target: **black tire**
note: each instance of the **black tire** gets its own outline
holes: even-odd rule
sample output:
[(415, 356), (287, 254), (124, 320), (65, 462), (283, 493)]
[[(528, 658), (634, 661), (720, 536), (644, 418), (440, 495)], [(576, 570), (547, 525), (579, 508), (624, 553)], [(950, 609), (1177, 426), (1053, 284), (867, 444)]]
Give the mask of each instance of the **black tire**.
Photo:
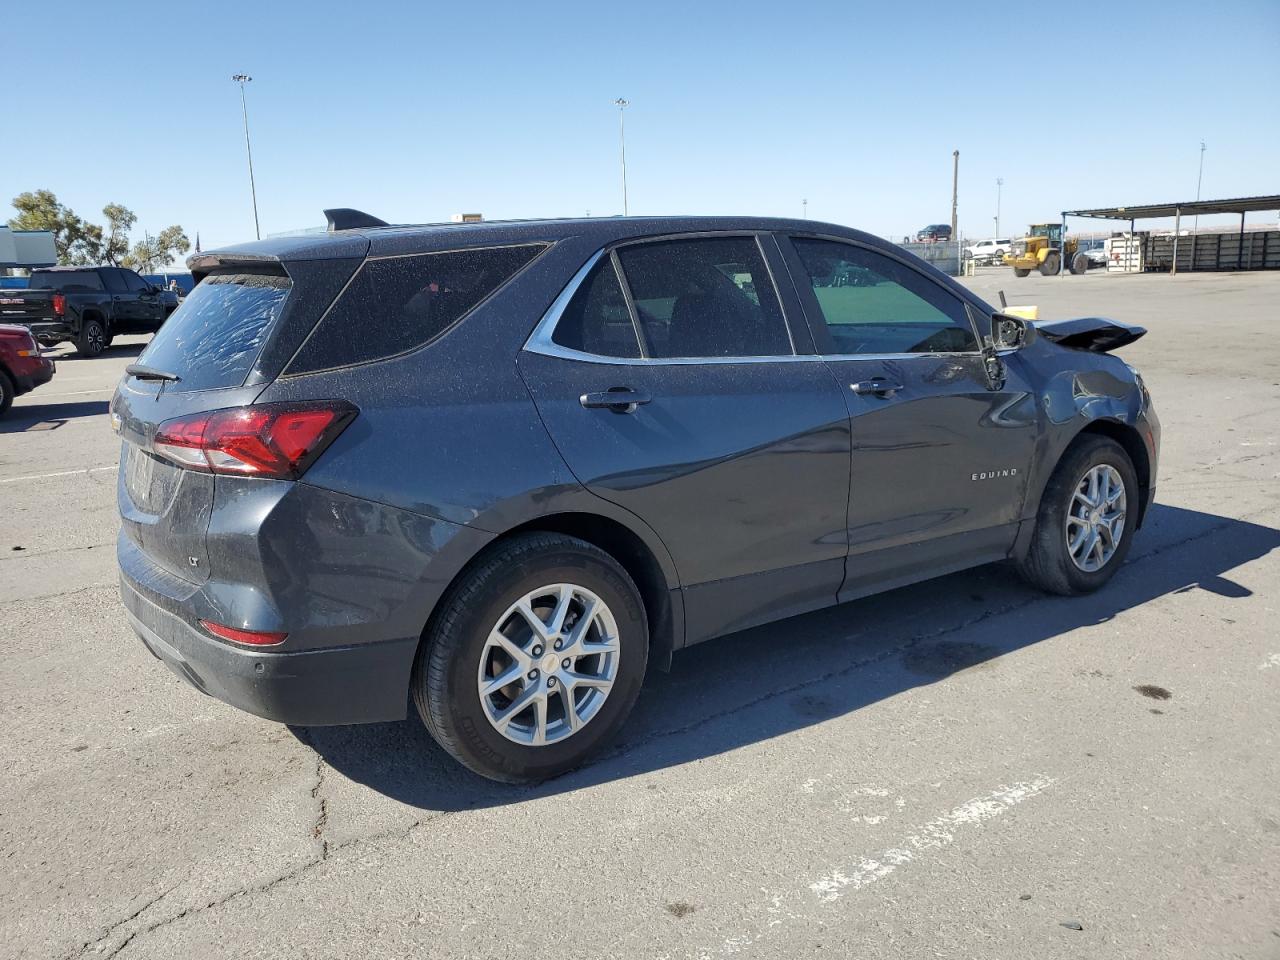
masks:
[[(648, 653), (648, 624), (642, 599), (631, 577), (611, 555), (584, 541), (559, 534), (534, 532), (501, 541), (479, 556), (442, 598), (420, 645), (411, 683), (414, 702), (431, 736), (452, 756), (482, 777), (509, 783), (539, 782), (576, 768), (614, 736), (630, 714), (643, 683)], [(606, 603), (616, 622), (619, 635), (619, 658), (614, 684), (598, 711), (579, 730), (558, 741), (538, 747), (511, 741), (495, 728), (484, 711), (477, 683), (485, 642), (504, 612), (521, 597), (548, 584), (564, 582), (587, 588)]]
[(1083, 253), (1077, 253), (1073, 258), (1070, 265), (1070, 273), (1077, 275), (1081, 275), (1086, 273), (1090, 265), (1088, 257)]
[(5, 370), (0, 369), (0, 416), (4, 415), (11, 407), (16, 395), (16, 387)]
[(106, 349), (108, 342), (106, 331), (101, 321), (94, 318), (89, 318), (82, 321), (80, 333), (76, 340), (76, 348), (79, 356), (89, 358), (98, 356)]
[(1016, 277), (1020, 278), (1024, 278), (1029, 276), (1030, 270), (1022, 268), (1014, 268), (1014, 273)]
[[(1138, 477), (1128, 454), (1119, 443), (1106, 437), (1091, 434), (1078, 437), (1067, 449), (1047, 484), (1041, 499), (1030, 544), (1024, 556), (1017, 561), (1018, 571), (1027, 582), (1048, 592), (1061, 595), (1074, 595), (1095, 591), (1103, 586), (1123, 563), (1129, 550), (1140, 507)], [(1066, 536), (1067, 511), (1078, 486), (1090, 469), (1105, 464), (1114, 467), (1123, 481), (1126, 500), (1126, 516), (1119, 540), (1110, 558), (1096, 571), (1084, 571), (1071, 559)]]
[(1056, 275), (1059, 271), (1059, 257), (1057, 253), (1050, 253), (1040, 266), (1038, 271), (1044, 276), (1051, 276)]

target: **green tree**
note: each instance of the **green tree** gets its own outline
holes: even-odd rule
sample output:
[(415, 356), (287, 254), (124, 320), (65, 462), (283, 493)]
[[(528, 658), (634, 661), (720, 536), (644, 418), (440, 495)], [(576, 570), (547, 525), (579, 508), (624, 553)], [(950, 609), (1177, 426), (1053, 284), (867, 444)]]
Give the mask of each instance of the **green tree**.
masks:
[(61, 204), (50, 190), (36, 190), (22, 193), (13, 199), (12, 204), (19, 214), (8, 221), (8, 225), (15, 230), (46, 230), (52, 232), (59, 263), (72, 263), (77, 248), (83, 245), (89, 225), (68, 208)]
[(106, 220), (106, 235), (101, 247), (100, 256), (102, 260), (113, 265), (120, 265), (129, 250), (129, 233), (137, 220), (136, 215), (126, 207), (117, 203), (109, 203), (103, 209), (103, 215)]
[(173, 225), (161, 231), (159, 235), (154, 237), (149, 236), (134, 245), (131, 251), (121, 261), (122, 265), (132, 268), (141, 273), (152, 273), (159, 267), (185, 254), (190, 248), (190, 242), (180, 225)]

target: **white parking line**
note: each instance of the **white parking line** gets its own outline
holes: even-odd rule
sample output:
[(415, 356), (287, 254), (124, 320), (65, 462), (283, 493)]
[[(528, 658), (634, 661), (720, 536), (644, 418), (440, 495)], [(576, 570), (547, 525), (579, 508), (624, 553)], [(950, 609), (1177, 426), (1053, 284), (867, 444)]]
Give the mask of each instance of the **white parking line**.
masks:
[(1056, 781), (1051, 777), (1041, 776), (1034, 779), (1000, 786), (988, 794), (971, 800), (911, 831), (896, 845), (873, 857), (856, 857), (851, 866), (836, 870), (807, 885), (807, 889), (772, 894), (759, 912), (764, 926), (725, 939), (716, 946), (687, 953), (687, 957), (702, 960), (734, 955), (778, 932), (785, 934), (787, 926), (811, 929), (824, 922), (822, 917), (813, 913), (838, 900), (848, 892), (864, 889), (919, 859), (928, 852), (951, 845), (959, 829), (978, 825), (1043, 792)]
[(104, 471), (117, 469), (116, 464), (91, 468), (47, 473), (35, 475), (29, 475), (0, 479), (0, 484), (11, 483), (22, 481), (36, 480), (81, 474), (89, 474)]
[(57, 397), (62, 397), (91, 394), (101, 394), (114, 392), (114, 387), (109, 388), (102, 388), (87, 390), (71, 391), (59, 393), (47, 393), (43, 392), (37, 395), (35, 399), (44, 400), (51, 399)]

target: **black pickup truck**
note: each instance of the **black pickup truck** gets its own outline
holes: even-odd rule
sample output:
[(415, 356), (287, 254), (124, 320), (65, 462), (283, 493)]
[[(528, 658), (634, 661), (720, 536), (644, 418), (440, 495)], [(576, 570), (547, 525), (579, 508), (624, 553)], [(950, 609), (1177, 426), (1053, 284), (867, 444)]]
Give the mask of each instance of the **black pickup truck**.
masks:
[(92, 267), (57, 267), (33, 270), (26, 290), (0, 289), (0, 322), (25, 325), (42, 344), (73, 342), (81, 356), (94, 357), (107, 348), (116, 334), (155, 333), (176, 307), (176, 300), (129, 269), (106, 266)]

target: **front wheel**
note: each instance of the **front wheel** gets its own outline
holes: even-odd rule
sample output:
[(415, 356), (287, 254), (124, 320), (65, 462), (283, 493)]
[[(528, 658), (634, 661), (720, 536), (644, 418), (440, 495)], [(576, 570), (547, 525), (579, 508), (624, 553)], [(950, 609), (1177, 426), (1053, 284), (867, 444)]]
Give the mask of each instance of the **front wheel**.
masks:
[(1048, 255), (1039, 268), (1040, 273), (1044, 276), (1051, 276), (1056, 275), (1059, 271), (1059, 256), (1055, 253)]
[(1014, 268), (1014, 273), (1016, 277), (1020, 278), (1024, 278), (1029, 276), (1030, 270), (1022, 268)]
[(1082, 253), (1077, 253), (1072, 260), (1070, 266), (1070, 271), (1072, 274), (1079, 275), (1085, 274), (1089, 268), (1090, 262), (1086, 254)]
[(6, 372), (0, 369), (0, 415), (6, 413), (11, 407), (16, 395), (16, 388)]
[(106, 349), (108, 342), (105, 330), (101, 322), (95, 319), (87, 319), (82, 324), (81, 330), (76, 342), (77, 353), (81, 356), (90, 358), (98, 356)]
[(1025, 580), (1051, 593), (1070, 595), (1095, 591), (1105, 584), (1122, 564), (1128, 552), (1139, 509), (1139, 488), (1133, 464), (1122, 445), (1106, 437), (1088, 434), (1073, 441), (1045, 487), (1036, 519), (1031, 544), (1017, 566)]
[(531, 533), (500, 542), (474, 563), (445, 595), (420, 647), (411, 684), (415, 704), (432, 737), (461, 763), (482, 776), (505, 782), (534, 782), (557, 776), (580, 765), (620, 729), (638, 697), (647, 664), (648, 628), (643, 602), (631, 578), (612, 556), (585, 541), (557, 534)]

